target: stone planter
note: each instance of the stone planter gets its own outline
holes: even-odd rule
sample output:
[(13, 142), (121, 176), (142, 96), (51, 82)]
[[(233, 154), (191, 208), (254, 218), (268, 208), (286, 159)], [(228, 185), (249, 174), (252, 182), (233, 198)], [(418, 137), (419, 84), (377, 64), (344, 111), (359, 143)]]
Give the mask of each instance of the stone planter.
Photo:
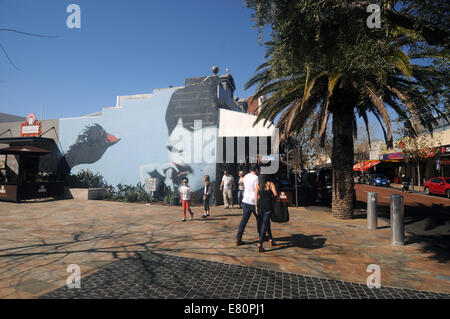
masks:
[(107, 191), (103, 188), (67, 188), (66, 197), (67, 198), (69, 198), (79, 200), (96, 200), (103, 199), (103, 195)]

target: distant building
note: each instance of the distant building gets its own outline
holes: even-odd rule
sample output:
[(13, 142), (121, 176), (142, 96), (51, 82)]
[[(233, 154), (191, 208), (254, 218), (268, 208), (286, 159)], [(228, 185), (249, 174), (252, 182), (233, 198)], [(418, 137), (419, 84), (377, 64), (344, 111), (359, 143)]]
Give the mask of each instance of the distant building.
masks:
[(260, 109), (261, 106), (264, 101), (264, 97), (260, 97), (257, 99), (253, 101), (252, 101), (254, 96), (252, 96), (247, 99), (248, 108), (247, 113), (255, 115), (259, 115)]
[[(402, 150), (402, 143), (393, 143), (398, 145), (397, 148), (387, 150), (385, 144), (380, 144), (378, 150), (374, 151), (372, 155), (379, 154), (379, 159), (383, 164), (387, 163), (391, 163), (391, 170), (387, 173), (394, 179), (398, 179), (403, 174), (410, 176), (416, 185), (418, 184), (419, 174), (417, 171), (417, 165), (419, 165), (420, 174), (420, 185), (423, 185), (423, 181), (436, 176), (441, 176), (446, 177), (450, 176), (450, 125), (444, 117), (440, 116), (436, 117), (438, 124), (433, 124), (433, 134), (429, 133), (428, 129), (417, 123), (413, 123), (420, 137), (430, 142), (421, 149), (423, 156), (419, 163), (408, 160)], [(450, 121), (450, 113), (446, 116)], [(377, 165), (381, 167), (386, 165)], [(377, 159), (371, 157), (371, 159)]]
[[(20, 121), (25, 120), (25, 117), (18, 116), (4, 113), (0, 113), (0, 123), (11, 122)], [(1, 131), (0, 134), (2, 133)]]

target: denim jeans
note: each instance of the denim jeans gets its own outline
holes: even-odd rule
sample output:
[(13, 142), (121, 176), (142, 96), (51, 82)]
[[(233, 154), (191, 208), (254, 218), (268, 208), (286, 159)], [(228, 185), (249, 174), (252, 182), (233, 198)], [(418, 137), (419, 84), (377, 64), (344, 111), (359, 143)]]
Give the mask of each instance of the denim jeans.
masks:
[(261, 244), (263, 244), (263, 240), (265, 234), (267, 231), (269, 239), (273, 240), (270, 224), (270, 219), (274, 211), (270, 210), (266, 210), (268, 211), (260, 211), (261, 224), (259, 242)]
[(243, 210), (243, 215), (240, 223), (238, 228), (237, 239), (242, 239), (243, 234), (248, 221), (252, 213), (255, 217), (257, 222), (258, 235), (260, 232), (261, 226), (261, 222), (260, 218), (256, 213), (255, 209), (255, 205), (251, 205), (243, 202), (242, 204)]
[(242, 206), (242, 202), (243, 198), (244, 190), (238, 190), (238, 203), (240, 207)]

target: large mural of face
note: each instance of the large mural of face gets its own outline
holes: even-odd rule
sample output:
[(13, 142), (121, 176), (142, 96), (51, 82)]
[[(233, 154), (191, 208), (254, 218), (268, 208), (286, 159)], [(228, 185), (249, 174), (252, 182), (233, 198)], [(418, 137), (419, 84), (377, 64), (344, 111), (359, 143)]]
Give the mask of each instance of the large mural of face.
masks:
[(177, 191), (182, 184), (182, 179), (186, 176), (189, 180), (189, 184), (194, 192), (202, 189), (204, 185), (204, 175), (209, 175), (212, 183), (215, 178), (215, 160), (217, 129), (216, 118), (215, 114), (199, 111), (202, 106), (194, 104), (181, 105), (177, 100), (177, 96), (183, 92), (176, 92), (173, 96), (168, 106), (166, 113), (166, 123), (168, 131), (168, 137), (166, 142), (167, 156), (167, 162), (163, 163), (151, 163), (140, 166), (140, 172), (141, 182), (144, 183), (145, 179), (150, 177), (159, 178), (173, 191)]
[(194, 192), (203, 189), (204, 175), (209, 175), (212, 183), (215, 178), (215, 162), (218, 110), (214, 103), (217, 87), (213, 81), (205, 83), (202, 78), (196, 78), (183, 88), (173, 88), (156, 90), (151, 94), (120, 97), (119, 107), (103, 108), (100, 115), (61, 119), (59, 126), (59, 136), (61, 143), (62, 163), (66, 163), (68, 173), (75, 174), (84, 169), (100, 173), (109, 185), (115, 186), (119, 184), (135, 185), (140, 181), (143, 185), (148, 178), (156, 177), (173, 191), (178, 191), (182, 178), (187, 177)]

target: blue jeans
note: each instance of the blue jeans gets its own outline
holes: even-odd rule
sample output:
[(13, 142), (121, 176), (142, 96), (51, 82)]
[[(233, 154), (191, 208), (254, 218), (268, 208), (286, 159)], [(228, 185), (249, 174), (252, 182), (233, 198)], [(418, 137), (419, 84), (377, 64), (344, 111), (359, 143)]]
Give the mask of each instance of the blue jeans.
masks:
[(246, 226), (249, 219), (252, 213), (255, 217), (257, 222), (257, 224), (258, 233), (260, 233), (261, 226), (261, 222), (260, 218), (256, 213), (255, 209), (255, 205), (251, 205), (243, 202), (242, 204), (243, 210), (243, 215), (240, 223), (238, 228), (237, 239), (241, 240)]
[(238, 190), (238, 203), (240, 207), (242, 206), (242, 202), (244, 191), (245, 190)]
[(268, 234), (269, 239), (273, 240), (273, 237), (271, 231), (270, 223), (270, 219), (273, 213), (273, 211), (272, 210), (262, 211), (260, 209), (259, 214), (260, 212), (261, 223), (259, 243), (263, 245), (263, 241), (265, 233), (267, 232)]

